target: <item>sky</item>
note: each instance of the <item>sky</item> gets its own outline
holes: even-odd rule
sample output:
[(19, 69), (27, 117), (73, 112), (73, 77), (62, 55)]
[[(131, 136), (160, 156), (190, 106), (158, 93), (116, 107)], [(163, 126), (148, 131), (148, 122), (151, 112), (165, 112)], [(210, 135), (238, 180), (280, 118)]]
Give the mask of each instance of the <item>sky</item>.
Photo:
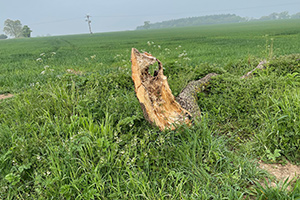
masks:
[(288, 11), (290, 15), (300, 12), (300, 0), (146, 0), (53, 0), (0, 0), (0, 34), (3, 33), (4, 20), (8, 19), (21, 21), (22, 25), (27, 25), (31, 28), (33, 37), (39, 36), (80, 34), (89, 33), (88, 25), (85, 19), (86, 15), (91, 15), (91, 20), (92, 32), (96, 33), (118, 31), (135, 30), (137, 26), (143, 25), (145, 20), (153, 23), (167, 20), (183, 18), (219, 14), (235, 14), (243, 17), (256, 18), (268, 15), (274, 12), (278, 12)]

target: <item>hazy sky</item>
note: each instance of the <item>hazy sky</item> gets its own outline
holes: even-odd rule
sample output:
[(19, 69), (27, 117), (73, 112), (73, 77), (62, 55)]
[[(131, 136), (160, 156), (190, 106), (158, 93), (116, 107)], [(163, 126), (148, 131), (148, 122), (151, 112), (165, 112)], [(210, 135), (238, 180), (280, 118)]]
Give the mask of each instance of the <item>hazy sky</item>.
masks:
[(236, 14), (243, 17), (251, 17), (256, 18), (276, 12), (288, 11), (290, 15), (300, 12), (300, 0), (147, 0), (54, 0), (0, 0), (0, 35), (3, 31), (4, 21), (7, 19), (20, 20), (23, 25), (28, 25), (33, 31), (31, 36), (54, 35), (59, 35), (88, 33), (88, 26), (85, 20), (86, 13), (91, 15), (92, 27), (92, 32), (103, 32), (129, 30), (134, 30), (137, 26), (142, 25), (144, 21), (157, 22), (165, 20), (187, 17), (200, 16), (216, 14)]

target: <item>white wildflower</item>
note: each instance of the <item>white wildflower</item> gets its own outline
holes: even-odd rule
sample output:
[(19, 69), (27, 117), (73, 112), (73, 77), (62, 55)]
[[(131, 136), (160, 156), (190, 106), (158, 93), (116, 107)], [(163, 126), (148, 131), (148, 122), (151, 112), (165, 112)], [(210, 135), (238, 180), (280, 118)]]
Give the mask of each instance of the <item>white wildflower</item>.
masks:
[(116, 142), (117, 144), (123, 141), (122, 140), (121, 138), (120, 138), (118, 138)]
[(38, 154), (37, 159), (38, 160), (42, 159), (41, 158)]
[(40, 56), (45, 56), (45, 53), (41, 53)]
[(151, 46), (151, 42), (149, 41), (147, 42), (148, 46)]
[(96, 57), (96, 55), (90, 56), (92, 58), (90, 59), (95, 59)]
[(51, 52), (52, 55), (56, 55), (56, 52)]
[(131, 160), (131, 163), (134, 164), (136, 158), (134, 156)]
[(48, 67), (49, 69), (49, 65), (45, 65), (47, 66), (44, 66), (45, 71)]
[(160, 50), (161, 46), (160, 45), (157, 46)]
[(100, 161), (101, 164), (104, 163), (105, 159), (106, 158), (102, 157), (101, 156)]
[(36, 61), (41, 62), (43, 61), (42, 58), (37, 58)]
[(187, 56), (187, 53), (184, 51), (183, 53), (179, 54), (178, 58), (179, 56), (179, 58), (182, 57)]
[(42, 75), (45, 74), (45, 70), (41, 72)]

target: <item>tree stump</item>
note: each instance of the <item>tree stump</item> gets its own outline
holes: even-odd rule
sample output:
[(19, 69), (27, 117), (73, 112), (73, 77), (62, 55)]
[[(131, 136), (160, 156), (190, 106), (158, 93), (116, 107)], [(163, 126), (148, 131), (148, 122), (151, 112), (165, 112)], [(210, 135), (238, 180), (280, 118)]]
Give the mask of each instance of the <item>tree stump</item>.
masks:
[[(158, 126), (162, 130), (167, 129), (175, 129), (175, 124), (183, 124), (181, 123), (190, 124), (191, 122), (191, 114), (177, 103), (171, 91), (167, 81), (167, 77), (163, 73), (163, 67), (161, 62), (150, 54), (146, 53), (141, 53), (136, 49), (133, 48), (131, 53), (132, 71), (132, 77), (135, 87), (136, 95), (139, 101), (142, 108), (145, 119), (152, 124)], [(158, 69), (153, 76), (149, 73), (149, 66), (154, 64), (154, 63), (158, 62)]]
[[(140, 53), (137, 49), (133, 48), (131, 53), (132, 71), (132, 77), (135, 87), (135, 91), (143, 111), (145, 119), (154, 125), (158, 126), (160, 130), (169, 129), (175, 130), (177, 124), (182, 124), (184, 123), (190, 125), (193, 119), (200, 119), (201, 112), (197, 102), (197, 93), (204, 91), (205, 87), (208, 85), (211, 78), (217, 75), (216, 73), (211, 73), (200, 79), (195, 81), (191, 81), (181, 92), (175, 100), (170, 89), (167, 81), (167, 77), (163, 75), (163, 68), (161, 62), (150, 54), (146, 52)], [(243, 79), (251, 77), (254, 72), (258, 69), (263, 70), (267, 61), (263, 60), (252, 70), (241, 77)], [(159, 69), (155, 71), (153, 77), (149, 72), (149, 66), (154, 65), (157, 61)]]
[[(188, 84), (186, 88), (179, 94), (176, 101), (167, 82), (167, 77), (163, 73), (163, 67), (161, 62), (150, 54), (146, 52), (141, 54), (137, 49), (133, 48), (131, 53), (132, 71), (132, 77), (135, 87), (136, 95), (142, 108), (145, 119), (154, 125), (158, 126), (160, 130), (169, 129), (173, 130), (176, 128), (176, 124), (182, 124), (184, 123), (190, 125), (193, 117), (200, 116), (200, 110), (197, 103), (197, 92), (202, 91), (204, 86), (206, 86), (211, 77), (217, 74), (209, 74), (205, 77), (197, 81), (194, 81)], [(149, 67), (157, 62), (158, 64), (158, 70), (155, 71), (153, 77), (149, 72)]]

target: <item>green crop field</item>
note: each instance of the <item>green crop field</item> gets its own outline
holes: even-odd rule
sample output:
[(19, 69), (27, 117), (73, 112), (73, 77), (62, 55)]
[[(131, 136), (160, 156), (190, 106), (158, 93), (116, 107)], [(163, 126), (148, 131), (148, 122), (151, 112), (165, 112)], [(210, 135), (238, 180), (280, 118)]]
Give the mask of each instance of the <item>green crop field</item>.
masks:
[[(0, 40), (0, 94), (11, 94), (15, 96), (0, 101), (0, 199), (233, 199), (300, 199), (300, 178), (278, 182), (274, 188), (263, 183), (266, 178), (274, 183), (276, 179), (258, 167), (258, 159), (270, 163), (289, 163), (300, 165), (300, 20), (255, 22), (170, 29), (134, 31), (21, 39)], [(150, 53), (164, 64), (164, 72), (174, 95), (178, 95), (188, 82), (199, 79), (211, 72), (218, 73), (203, 92), (198, 94), (198, 103), (202, 112), (201, 121), (195, 121), (192, 127), (183, 126), (174, 131), (167, 130), (162, 132), (152, 126), (145, 120), (134, 90), (131, 74), (130, 52), (133, 47)], [(252, 78), (242, 79), (240, 77), (257, 66), (262, 59), (268, 61), (264, 70), (258, 70)]]

